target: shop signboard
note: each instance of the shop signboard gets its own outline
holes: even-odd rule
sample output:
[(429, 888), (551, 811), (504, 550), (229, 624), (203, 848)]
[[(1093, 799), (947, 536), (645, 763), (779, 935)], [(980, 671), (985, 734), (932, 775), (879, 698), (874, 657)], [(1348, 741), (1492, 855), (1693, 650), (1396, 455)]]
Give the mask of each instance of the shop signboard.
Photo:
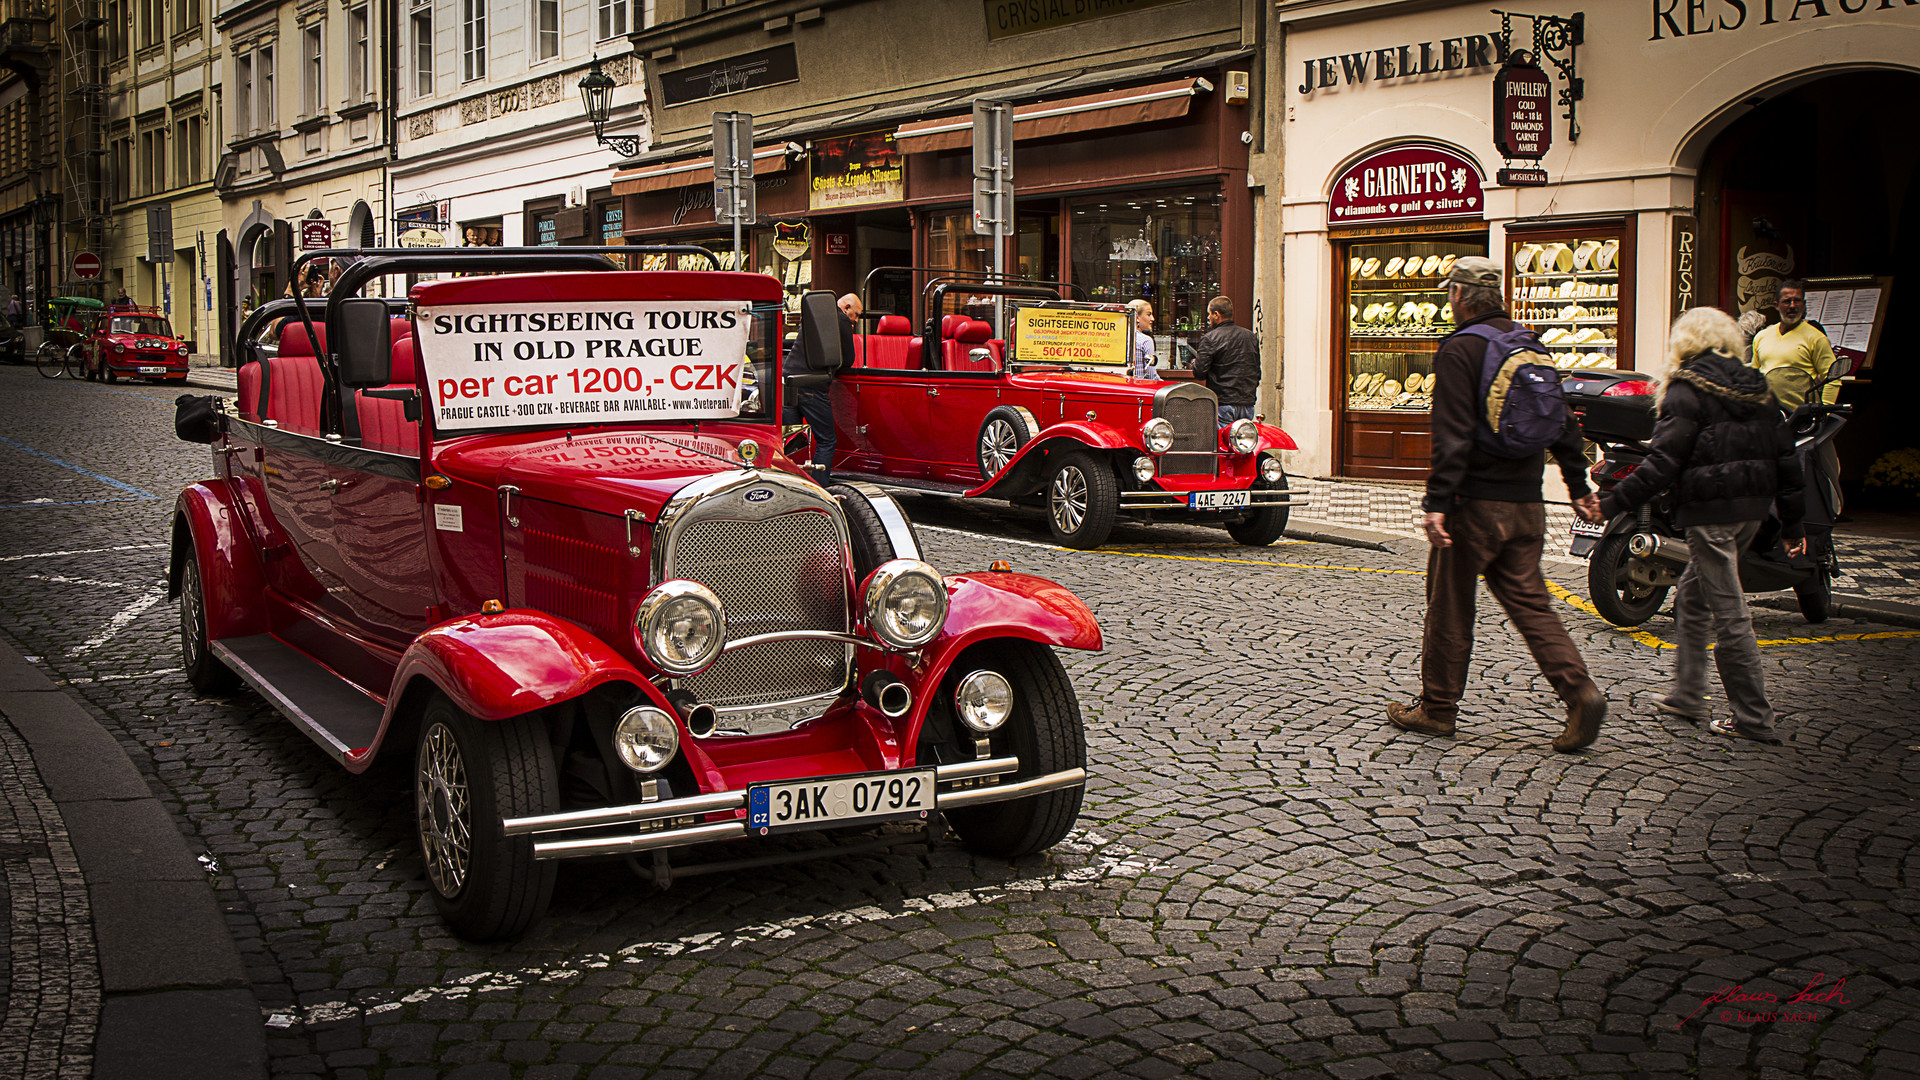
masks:
[(1335, 178), (1328, 208), (1330, 226), (1460, 219), (1480, 219), (1485, 215), (1481, 172), (1477, 163), (1457, 151), (1436, 144), (1414, 143), (1389, 146), (1352, 163)]
[(789, 43), (770, 48), (663, 73), (659, 76), (662, 102), (670, 107), (765, 87), (798, 81), (797, 55), (794, 44)]
[(330, 220), (322, 218), (310, 218), (299, 221), (301, 245), (302, 251), (315, 250), (324, 250), (332, 247), (333, 235), (333, 224)]
[(1544, 157), (1552, 144), (1551, 116), (1553, 88), (1549, 76), (1524, 53), (1514, 53), (1514, 58), (1496, 74), (1493, 83), (1493, 113), (1496, 145), (1506, 159), (1537, 161)]
[(775, 238), (773, 244), (775, 251), (783, 258), (790, 261), (801, 259), (807, 255), (811, 246), (811, 228), (805, 221), (789, 223), (785, 222), (775, 222)]
[(1675, 217), (1673, 221), (1672, 286), (1672, 315), (1676, 318), (1687, 310), (1700, 305), (1699, 292), (1698, 248), (1699, 236), (1696, 218), (1684, 215)]
[(811, 153), (811, 177), (809, 209), (819, 211), (901, 201), (905, 197), (903, 159), (896, 146), (893, 130), (885, 130), (840, 137), (815, 139)]

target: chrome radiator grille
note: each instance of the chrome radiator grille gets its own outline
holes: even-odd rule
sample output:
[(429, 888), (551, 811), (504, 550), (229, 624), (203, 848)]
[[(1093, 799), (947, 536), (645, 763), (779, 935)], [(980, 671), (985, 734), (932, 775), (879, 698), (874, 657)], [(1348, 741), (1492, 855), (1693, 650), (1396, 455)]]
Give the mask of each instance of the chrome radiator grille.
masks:
[(1217, 399), (1209, 389), (1196, 386), (1181, 386), (1167, 393), (1158, 404), (1157, 412), (1173, 424), (1175, 435), (1171, 450), (1175, 453), (1216, 453), (1218, 445)]
[[(726, 512), (734, 497), (724, 495), (696, 506), (693, 519), (679, 530), (669, 557), (672, 576), (702, 582), (722, 599), (731, 639), (790, 629), (849, 630), (844, 546), (836, 520), (825, 507), (797, 510), (758, 520), (735, 518)], [(787, 640), (733, 651), (684, 684), (701, 700), (723, 710), (817, 696), (838, 691), (847, 679), (848, 648), (842, 643)], [(722, 729), (737, 727), (723, 720)]]

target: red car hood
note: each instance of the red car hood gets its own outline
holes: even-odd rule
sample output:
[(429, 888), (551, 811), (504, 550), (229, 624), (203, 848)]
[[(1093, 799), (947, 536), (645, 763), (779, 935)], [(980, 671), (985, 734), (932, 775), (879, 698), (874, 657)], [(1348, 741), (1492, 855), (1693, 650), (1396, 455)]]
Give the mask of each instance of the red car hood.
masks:
[(178, 344), (177, 339), (165, 338), (152, 336), (110, 335), (102, 339), (108, 345), (122, 345), (131, 349), (162, 349), (173, 352)]
[(747, 468), (738, 449), (741, 442), (750, 438), (759, 445), (759, 467), (801, 475), (805, 473), (778, 452), (779, 442), (774, 430), (760, 425), (708, 423), (696, 435), (693, 427), (651, 430), (619, 429), (572, 433), (546, 431), (468, 437), (442, 444), (433, 453), (434, 468), (450, 477), (494, 489), (507, 484), (518, 488), (521, 496), (618, 516), (633, 508), (651, 522), (670, 497), (691, 482), (711, 474)]
[(1009, 385), (1019, 389), (1070, 395), (1081, 398), (1095, 396), (1107, 398), (1144, 399), (1151, 400), (1157, 392), (1169, 383), (1136, 380), (1119, 373), (1043, 369), (1020, 371), (1009, 376)]

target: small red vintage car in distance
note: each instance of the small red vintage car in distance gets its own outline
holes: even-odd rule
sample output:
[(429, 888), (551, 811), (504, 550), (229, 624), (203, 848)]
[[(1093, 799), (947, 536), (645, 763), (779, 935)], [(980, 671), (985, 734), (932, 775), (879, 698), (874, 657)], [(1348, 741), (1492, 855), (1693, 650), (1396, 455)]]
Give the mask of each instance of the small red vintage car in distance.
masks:
[[(818, 486), (780, 451), (782, 284), (750, 273), (617, 270), (607, 255), (675, 249), (605, 249), (377, 249), (301, 256), (357, 255), (323, 305), (289, 299), (264, 304), (236, 329), (240, 392), (231, 411), (183, 398), (177, 429), (212, 446), (213, 476), (182, 491), (173, 520), (171, 573), (187, 677), (203, 693), (246, 682), (353, 774), (384, 754), (411, 754), (420, 858), (439, 912), (458, 933), (477, 939), (517, 935), (543, 915), (563, 858), (621, 858), (656, 881), (846, 850), (779, 843), (777, 833), (909, 823), (866, 840), (867, 846), (936, 837), (949, 826), (972, 851), (1013, 858), (1062, 840), (1079, 813), (1086, 776), (1083, 716), (1054, 648), (1101, 649), (1101, 631), (1087, 606), (1059, 585), (994, 565), (938, 571), (899, 505), (874, 486)], [(839, 363), (832, 296), (807, 293), (800, 333), (823, 368)], [(380, 277), (446, 273), (475, 275), (414, 285), (405, 300), (358, 296)], [(736, 851), (700, 862), (668, 862), (669, 850), (730, 841)], [(259, 331), (286, 318), (270, 353)]]
[(176, 337), (166, 316), (150, 308), (115, 305), (94, 317), (88, 337), (73, 348), (81, 350), (82, 366), (87, 378), (111, 383), (123, 378), (167, 382), (185, 382), (189, 367), (187, 342)]
[[(833, 380), (832, 398), (836, 439), (831, 474), (934, 494), (1040, 503), (1055, 541), (1074, 548), (1096, 548), (1106, 541), (1116, 520), (1183, 521), (1223, 526), (1238, 543), (1269, 545), (1283, 534), (1291, 507), (1306, 502), (1291, 491), (1280, 453), (1297, 447), (1283, 430), (1250, 418), (1219, 427), (1216, 395), (1194, 379), (1140, 380), (1129, 375), (1134, 316), (1123, 306), (1061, 300), (1061, 285), (942, 278), (924, 289), (924, 310), (934, 313), (927, 335), (914, 335), (905, 316), (881, 315), (874, 333), (855, 336), (855, 355)], [(1002, 303), (1010, 336), (996, 339), (988, 321), (944, 310), (962, 297)]]

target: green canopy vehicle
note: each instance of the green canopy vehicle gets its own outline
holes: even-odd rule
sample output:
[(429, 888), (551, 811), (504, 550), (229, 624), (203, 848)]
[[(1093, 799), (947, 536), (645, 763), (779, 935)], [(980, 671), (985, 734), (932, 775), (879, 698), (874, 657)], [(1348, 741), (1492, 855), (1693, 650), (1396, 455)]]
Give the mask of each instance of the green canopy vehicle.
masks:
[(63, 296), (52, 298), (47, 302), (48, 316), (44, 329), (43, 340), (36, 353), (36, 362), (41, 374), (51, 379), (64, 374), (77, 378), (84, 362), (76, 348), (89, 338), (92, 323), (108, 306), (103, 302), (89, 297)]

